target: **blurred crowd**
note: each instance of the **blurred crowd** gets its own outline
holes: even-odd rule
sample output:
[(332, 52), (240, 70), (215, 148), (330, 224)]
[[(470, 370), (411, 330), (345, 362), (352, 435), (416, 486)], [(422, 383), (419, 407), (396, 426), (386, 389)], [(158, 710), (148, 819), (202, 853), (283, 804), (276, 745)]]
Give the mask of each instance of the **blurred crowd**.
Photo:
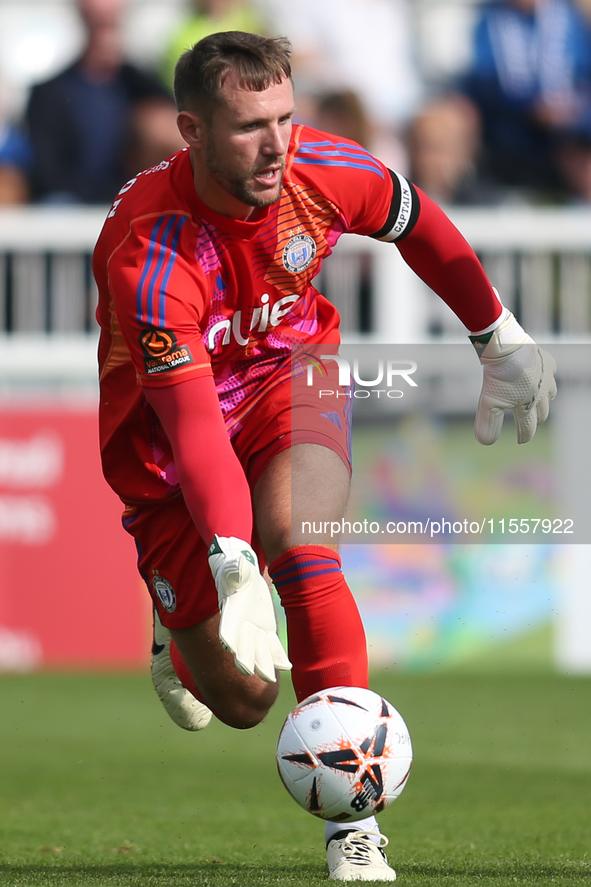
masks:
[(241, 29), (288, 36), (292, 42), (299, 121), (358, 141), (392, 167), (407, 175), (442, 204), (550, 203), (559, 204), (591, 203), (591, 0), (473, 0), (473, 21), (465, 64), (449, 76), (427, 77), (419, 57), (413, 0), (298, 0), (297, 5), (276, 0), (188, 0), (173, 32), (163, 34), (159, 58), (145, 66), (129, 59), (124, 37), (124, 21), (133, 0), (72, 0), (85, 37), (79, 56), (50, 78), (31, 85), (21, 114), (7, 114), (0, 96), (0, 204), (51, 203), (107, 204), (126, 180), (181, 148), (172, 93), (173, 64), (184, 49), (213, 31)]

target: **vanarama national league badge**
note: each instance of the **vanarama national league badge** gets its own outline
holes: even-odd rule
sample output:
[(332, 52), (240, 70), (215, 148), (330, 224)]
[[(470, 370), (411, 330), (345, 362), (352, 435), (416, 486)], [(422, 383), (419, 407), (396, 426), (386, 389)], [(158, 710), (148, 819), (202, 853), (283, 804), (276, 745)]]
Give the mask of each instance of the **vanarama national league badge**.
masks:
[(292, 237), (284, 248), (283, 255), (283, 266), (290, 272), (295, 274), (306, 270), (312, 263), (316, 255), (317, 249), (316, 244), (312, 237), (306, 234), (299, 234)]
[(174, 332), (164, 329), (150, 326), (143, 330), (140, 336), (140, 344), (142, 349), (146, 374), (151, 375), (174, 370), (183, 365), (193, 363), (193, 358), (189, 349), (183, 345), (178, 345)]

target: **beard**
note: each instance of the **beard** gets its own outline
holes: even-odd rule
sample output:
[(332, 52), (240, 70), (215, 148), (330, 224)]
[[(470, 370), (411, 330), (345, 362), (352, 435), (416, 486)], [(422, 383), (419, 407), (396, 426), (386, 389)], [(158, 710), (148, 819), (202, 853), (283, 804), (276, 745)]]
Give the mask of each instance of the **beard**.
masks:
[[(261, 193), (254, 189), (250, 183), (259, 170), (255, 167), (240, 175), (229, 170), (227, 165), (220, 163), (213, 144), (209, 141), (205, 155), (205, 162), (210, 176), (225, 190), (245, 205), (256, 207), (264, 207), (276, 203), (280, 197), (285, 169), (285, 161), (281, 161), (281, 167), (279, 181), (272, 191)], [(278, 161), (274, 158), (269, 160), (269, 164), (274, 164)]]

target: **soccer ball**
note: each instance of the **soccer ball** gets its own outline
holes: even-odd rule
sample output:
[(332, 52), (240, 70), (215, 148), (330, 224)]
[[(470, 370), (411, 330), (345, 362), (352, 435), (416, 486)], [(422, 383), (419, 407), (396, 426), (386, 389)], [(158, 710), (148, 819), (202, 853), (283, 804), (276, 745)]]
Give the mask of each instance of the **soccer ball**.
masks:
[(412, 762), (412, 746), (408, 729), (402, 717), (393, 706), (379, 695), (367, 689), (352, 687), (334, 687), (306, 698), (291, 711), (284, 724), (278, 740), (276, 756), (280, 777), (291, 796), (306, 810), (322, 819), (340, 822), (355, 821), (380, 812), (400, 795), (407, 782)]

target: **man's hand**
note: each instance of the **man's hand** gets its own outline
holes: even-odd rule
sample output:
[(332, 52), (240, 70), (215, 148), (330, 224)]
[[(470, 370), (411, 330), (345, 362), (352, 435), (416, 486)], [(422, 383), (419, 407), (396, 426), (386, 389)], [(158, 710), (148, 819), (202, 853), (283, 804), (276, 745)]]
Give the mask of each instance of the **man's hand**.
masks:
[(216, 586), (221, 614), (219, 634), (222, 645), (234, 654), (236, 666), (244, 674), (252, 675), (256, 673), (267, 682), (276, 682), (275, 669), (288, 670), (292, 667), (278, 637), (275, 613), (269, 588), (259, 570), (257, 557), (249, 544), (234, 537), (220, 537), (216, 535), (208, 551), (208, 558)]
[(511, 313), (507, 311), (504, 320), (491, 334), (470, 337), (483, 365), (483, 385), (478, 405), (475, 423), (475, 435), (478, 441), (486, 446), (492, 444), (499, 438), (506, 409), (512, 410), (515, 420), (518, 444), (525, 443), (532, 439), (539, 424), (545, 421), (548, 415), (550, 401), (556, 396), (556, 383), (554, 377), (556, 365), (553, 357), (537, 345), (524, 331)]

